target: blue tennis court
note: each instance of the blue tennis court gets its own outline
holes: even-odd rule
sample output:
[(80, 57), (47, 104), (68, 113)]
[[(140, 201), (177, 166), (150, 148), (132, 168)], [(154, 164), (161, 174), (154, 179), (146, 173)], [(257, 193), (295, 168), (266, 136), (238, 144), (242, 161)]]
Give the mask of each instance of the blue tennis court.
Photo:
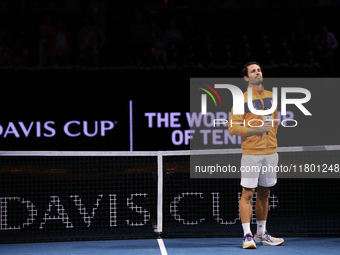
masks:
[(91, 254), (105, 255), (122, 254), (170, 254), (183, 254), (187, 255), (194, 254), (259, 254), (264, 255), (269, 254), (273, 255), (293, 254), (335, 254), (339, 253), (340, 238), (309, 238), (300, 237), (296, 238), (285, 238), (285, 242), (282, 246), (271, 247), (258, 245), (257, 249), (249, 250), (242, 249), (242, 238), (201, 238), (163, 239), (164, 246), (157, 239), (123, 240), (97, 241), (52, 242), (46, 243), (33, 243), (11, 244), (4, 244), (0, 245), (0, 255), (41, 255), (50, 254), (59, 255), (73, 255), (80, 254), (84, 255)]

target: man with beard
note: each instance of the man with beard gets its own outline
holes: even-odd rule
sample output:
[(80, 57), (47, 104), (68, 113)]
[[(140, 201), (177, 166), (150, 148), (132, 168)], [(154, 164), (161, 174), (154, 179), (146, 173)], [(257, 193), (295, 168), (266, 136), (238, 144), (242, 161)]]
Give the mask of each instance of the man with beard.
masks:
[[(274, 246), (280, 245), (285, 241), (281, 238), (274, 238), (266, 231), (266, 224), (268, 212), (268, 201), (271, 187), (275, 185), (277, 180), (275, 171), (262, 171), (265, 169), (275, 169), (278, 163), (278, 155), (276, 151), (277, 143), (276, 135), (278, 126), (278, 121), (263, 121), (264, 116), (255, 114), (250, 111), (248, 105), (248, 91), (244, 93), (245, 111), (244, 115), (233, 115), (233, 108), (228, 124), (229, 134), (241, 136), (242, 142), (241, 177), (242, 195), (239, 204), (239, 212), (244, 233), (243, 242), (243, 248), (256, 248), (256, 244), (260, 244)], [(242, 72), (245, 80), (252, 89), (252, 104), (256, 110), (260, 110), (271, 109), (272, 103), (272, 92), (265, 90), (262, 85), (263, 79), (262, 72), (259, 63), (255, 62), (249, 62), (244, 65)], [(252, 206), (251, 202), (256, 188), (257, 188), (257, 194), (255, 206), (255, 211), (257, 222), (257, 233), (254, 238), (250, 228), (250, 224), (252, 213)], [(273, 120), (277, 119), (277, 108), (271, 115)]]

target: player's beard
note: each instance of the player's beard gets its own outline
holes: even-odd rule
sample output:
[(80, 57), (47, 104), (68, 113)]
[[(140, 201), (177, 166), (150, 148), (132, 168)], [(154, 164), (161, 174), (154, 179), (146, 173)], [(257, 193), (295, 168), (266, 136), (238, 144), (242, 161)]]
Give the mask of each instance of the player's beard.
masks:
[(262, 84), (263, 80), (263, 78), (261, 77), (259, 78), (250, 78), (250, 80), (249, 80), (251, 84), (256, 85), (254, 86), (258, 86)]

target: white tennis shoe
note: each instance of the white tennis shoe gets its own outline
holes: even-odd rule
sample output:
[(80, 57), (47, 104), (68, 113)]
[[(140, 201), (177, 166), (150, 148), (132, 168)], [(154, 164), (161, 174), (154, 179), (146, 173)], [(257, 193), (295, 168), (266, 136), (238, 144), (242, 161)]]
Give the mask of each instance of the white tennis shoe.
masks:
[(262, 236), (256, 234), (254, 238), (256, 244), (260, 244), (264, 245), (275, 246), (282, 245), (280, 244), (284, 243), (284, 239), (280, 238), (276, 238), (271, 236), (266, 230), (262, 235)]
[(246, 249), (255, 249), (257, 248), (252, 234), (250, 233), (246, 234), (243, 238), (243, 248)]

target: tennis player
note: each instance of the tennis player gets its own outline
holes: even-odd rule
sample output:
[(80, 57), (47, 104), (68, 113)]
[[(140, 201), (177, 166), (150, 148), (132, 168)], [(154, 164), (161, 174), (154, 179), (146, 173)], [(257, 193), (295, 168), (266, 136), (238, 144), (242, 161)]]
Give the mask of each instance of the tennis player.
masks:
[[(280, 245), (285, 241), (281, 238), (274, 238), (266, 231), (266, 224), (268, 212), (268, 201), (271, 187), (275, 185), (277, 181), (276, 173), (262, 170), (276, 167), (278, 163), (278, 155), (276, 151), (277, 144), (277, 140), (276, 136), (278, 127), (278, 121), (270, 121), (262, 122), (264, 115), (257, 115), (251, 112), (248, 107), (248, 93), (244, 92), (245, 112), (243, 115), (233, 115), (233, 108), (228, 124), (229, 134), (241, 136), (242, 140), (241, 178), (242, 194), (239, 204), (239, 212), (242, 224), (244, 234), (243, 241), (243, 248), (256, 248), (256, 244), (260, 244), (274, 246)], [(262, 72), (259, 63), (255, 62), (247, 62), (242, 71), (244, 79), (248, 83), (248, 87), (252, 87), (252, 105), (258, 110), (269, 108), (272, 106), (272, 92), (265, 90), (262, 84), (263, 80)], [(252, 206), (251, 202), (256, 188), (257, 188), (257, 194), (255, 206), (255, 211), (257, 222), (257, 232), (254, 238), (250, 228), (250, 224), (252, 212)], [(277, 108), (272, 115), (272, 119), (277, 119)], [(267, 166), (267, 168), (262, 167)]]

